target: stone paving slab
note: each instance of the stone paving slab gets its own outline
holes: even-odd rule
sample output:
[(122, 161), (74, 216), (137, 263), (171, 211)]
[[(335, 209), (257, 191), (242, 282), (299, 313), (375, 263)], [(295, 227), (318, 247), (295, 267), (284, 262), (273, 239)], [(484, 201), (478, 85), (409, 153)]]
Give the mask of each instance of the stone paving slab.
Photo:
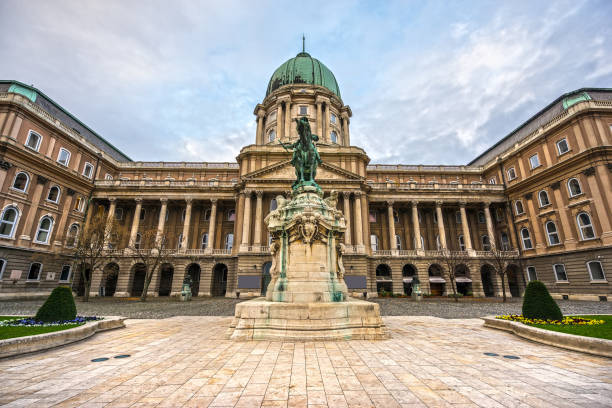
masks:
[[(127, 320), (125, 330), (100, 333), (85, 341), (40, 353), (0, 360), (0, 403), (8, 407), (207, 407), (442, 407), (612, 407), (612, 360), (529, 342), (500, 331), (483, 328), (481, 319), (449, 320), (419, 316), (385, 317), (384, 321), (391, 331), (392, 339), (383, 341), (316, 342), (233, 342), (223, 338), (231, 319), (226, 317), (190, 317), (155, 320)], [(108, 361), (93, 363), (91, 359), (108, 356)], [(130, 354), (130, 358), (118, 359), (112, 357), (121, 354)], [(506, 359), (503, 355), (515, 355), (520, 359)], [(485, 356), (486, 351), (499, 356)]]

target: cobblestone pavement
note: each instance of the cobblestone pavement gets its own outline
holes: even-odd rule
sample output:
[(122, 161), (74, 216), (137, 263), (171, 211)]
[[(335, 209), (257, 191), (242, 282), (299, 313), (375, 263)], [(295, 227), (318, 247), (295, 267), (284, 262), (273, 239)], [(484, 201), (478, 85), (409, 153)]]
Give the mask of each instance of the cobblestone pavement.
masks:
[[(82, 315), (120, 315), (132, 318), (160, 318), (195, 315), (204, 316), (233, 316), (235, 304), (245, 299), (218, 298), (199, 298), (189, 302), (182, 302), (165, 298), (153, 298), (144, 303), (138, 301), (113, 298), (106, 299), (93, 299), (87, 303), (77, 301), (78, 312)], [(509, 299), (508, 303), (502, 303), (497, 299), (493, 300), (485, 299), (466, 302), (462, 301), (456, 303), (451, 300), (438, 299), (415, 302), (410, 299), (400, 298), (369, 299), (380, 304), (382, 315), (413, 315), (432, 316), (446, 318), (472, 318), (495, 314), (521, 313), (522, 299)], [(557, 301), (565, 314), (612, 314), (612, 302)], [(0, 301), (0, 314), (23, 315), (33, 315), (44, 301)]]
[[(264, 406), (287, 407), (467, 407), (612, 407), (612, 363), (607, 359), (528, 342), (504, 332), (483, 328), (480, 319), (445, 320), (432, 317), (404, 317), (384, 317), (392, 333), (392, 339), (383, 341), (307, 342), (234, 342), (223, 339), (230, 320), (226, 317), (177, 317), (160, 320), (127, 320), (127, 328), (100, 333), (87, 340), (45, 352), (0, 360), (0, 403), (10, 407), (180, 407), (251, 407)], [(108, 357), (107, 361), (91, 362), (96, 357)], [(129, 358), (115, 359), (119, 354), (130, 354)], [(483, 353), (497, 353), (491, 357)]]

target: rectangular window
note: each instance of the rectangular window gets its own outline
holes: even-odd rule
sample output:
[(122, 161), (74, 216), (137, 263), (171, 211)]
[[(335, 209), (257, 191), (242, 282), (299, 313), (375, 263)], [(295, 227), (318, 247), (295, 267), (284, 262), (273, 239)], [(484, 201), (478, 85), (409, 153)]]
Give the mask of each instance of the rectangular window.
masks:
[(514, 167), (507, 169), (508, 179), (510, 181), (516, 179), (516, 173)]
[(540, 166), (540, 164), (538, 154), (535, 154), (529, 158), (531, 169), (534, 169)]
[(537, 276), (536, 269), (534, 266), (528, 266), (527, 269), (528, 280), (531, 281), (537, 280)]
[(29, 270), (27, 280), (39, 280), (41, 272), (42, 272), (42, 264), (40, 263), (32, 263)]
[(565, 268), (564, 264), (555, 264), (554, 263), (553, 268), (555, 275), (556, 280), (559, 281), (565, 282), (568, 280), (567, 277)]
[(302, 115), (307, 115), (308, 113), (308, 107), (306, 106), (299, 106), (299, 114)]
[(123, 208), (115, 208), (115, 211), (114, 216), (116, 220), (122, 220), (123, 218)]
[(83, 197), (78, 197), (78, 198), (75, 203), (74, 208), (74, 210), (79, 212), (83, 212), (85, 201)]
[(83, 171), (83, 176), (84, 176), (91, 179), (93, 175), (93, 169), (94, 169), (92, 164), (87, 162), (88, 163), (85, 163)]
[(337, 120), (337, 118), (335, 114), (331, 113), (330, 117), (330, 121), (332, 124), (336, 124)]
[(556, 143), (558, 152), (560, 156), (561, 155), (566, 153), (569, 151), (569, 147), (566, 139), (564, 138), (563, 138)]
[(489, 184), (495, 185), (496, 183), (496, 179), (497, 178), (493, 177), (489, 179)]
[(271, 112), (268, 119), (268, 122), (272, 122), (276, 120), (277, 115), (277, 111), (276, 110), (272, 112)]
[(601, 262), (597, 261), (591, 261), (587, 263), (587, 265), (591, 280), (592, 281), (604, 281), (606, 280), (605, 276)]
[(63, 148), (60, 148), (60, 149), (57, 160), (58, 163), (65, 166), (68, 166), (70, 158), (71, 155), (69, 151)]
[(64, 265), (62, 268), (62, 269), (59, 280), (65, 282), (65, 281), (69, 281), (71, 269), (71, 266), (69, 265)]
[(31, 130), (30, 129), (26, 143), (26, 146), (31, 149), (35, 151), (39, 151), (40, 144), (42, 137), (35, 132)]

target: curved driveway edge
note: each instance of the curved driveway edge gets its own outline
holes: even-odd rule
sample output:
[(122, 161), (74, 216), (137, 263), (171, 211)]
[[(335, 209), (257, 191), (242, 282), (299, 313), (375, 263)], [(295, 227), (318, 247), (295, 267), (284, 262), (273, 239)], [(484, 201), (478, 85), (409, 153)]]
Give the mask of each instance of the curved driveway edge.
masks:
[(113, 316), (107, 316), (102, 320), (89, 322), (83, 325), (70, 329), (36, 335), (0, 340), (0, 358), (4, 358), (47, 349), (71, 343), (85, 339), (93, 335), (97, 332), (102, 331), (125, 327), (124, 321), (125, 317)]
[(552, 331), (530, 326), (517, 322), (499, 319), (497, 319), (493, 316), (482, 317), (485, 327), (508, 331), (526, 339), (549, 345), (576, 351), (612, 358), (612, 341), (604, 339), (575, 335)]

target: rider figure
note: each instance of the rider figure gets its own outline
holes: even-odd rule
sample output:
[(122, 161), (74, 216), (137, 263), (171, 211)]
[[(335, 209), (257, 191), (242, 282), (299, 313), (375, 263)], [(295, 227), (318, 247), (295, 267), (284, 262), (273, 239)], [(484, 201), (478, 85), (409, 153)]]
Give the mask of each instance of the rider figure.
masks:
[(293, 187), (305, 181), (309, 181), (314, 183), (314, 179), (316, 175), (316, 167), (321, 163), (321, 159), (314, 143), (319, 140), (318, 136), (311, 133), (310, 125), (306, 117), (295, 118), (299, 137), (298, 141), (291, 143), (278, 142), (287, 150), (293, 150), (291, 164), (295, 167), (296, 177)]

